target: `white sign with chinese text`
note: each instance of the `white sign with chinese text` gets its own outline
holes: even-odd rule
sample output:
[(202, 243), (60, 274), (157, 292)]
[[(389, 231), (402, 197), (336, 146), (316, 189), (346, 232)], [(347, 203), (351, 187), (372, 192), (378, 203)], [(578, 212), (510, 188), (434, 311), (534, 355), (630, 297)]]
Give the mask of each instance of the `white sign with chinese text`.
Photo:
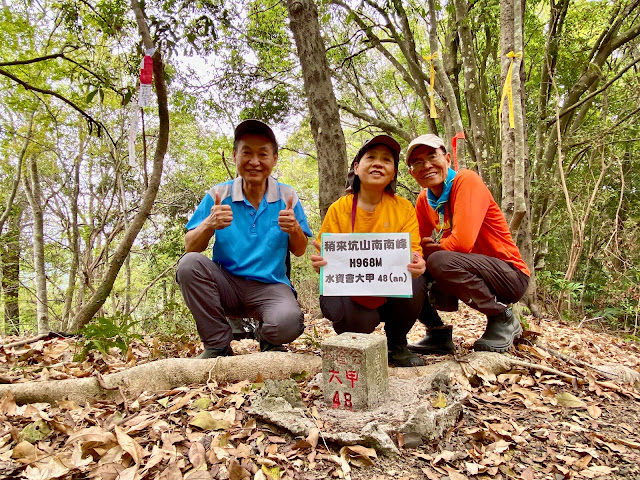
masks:
[(321, 256), (328, 262), (320, 271), (320, 294), (326, 296), (374, 296), (397, 297), (412, 297), (412, 277), (407, 268), (412, 259), (410, 233), (354, 233), (344, 234), (326, 233), (321, 236)]

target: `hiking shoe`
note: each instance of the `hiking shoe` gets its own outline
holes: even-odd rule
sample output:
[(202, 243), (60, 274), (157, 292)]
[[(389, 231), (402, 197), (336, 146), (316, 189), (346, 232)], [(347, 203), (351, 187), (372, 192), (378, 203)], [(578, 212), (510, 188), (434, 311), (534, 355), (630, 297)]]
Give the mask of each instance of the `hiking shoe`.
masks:
[(222, 348), (215, 348), (210, 349), (206, 347), (201, 354), (193, 358), (202, 359), (206, 359), (220, 357), (229, 356), (233, 356), (233, 351), (230, 346)]
[(514, 341), (520, 337), (522, 333), (522, 327), (518, 318), (514, 315), (511, 307), (508, 307), (505, 311), (500, 314), (493, 316), (487, 316), (488, 321), (486, 329), (482, 336), (473, 345), (474, 350), (482, 351), (505, 352), (512, 346)]
[(388, 361), (389, 365), (397, 367), (408, 367), (423, 366), (424, 364), (423, 360), (419, 358), (416, 354), (408, 350), (406, 346), (389, 346), (388, 353)]
[(285, 352), (289, 351), (287, 349), (284, 345), (280, 345), (272, 344), (262, 339), (259, 342), (261, 352), (274, 351), (281, 352)]
[(455, 351), (455, 346), (452, 339), (452, 325), (444, 325), (437, 327), (427, 327), (425, 335), (421, 340), (413, 344), (407, 345), (407, 349), (415, 353), (428, 355), (431, 354), (440, 355), (453, 354)]

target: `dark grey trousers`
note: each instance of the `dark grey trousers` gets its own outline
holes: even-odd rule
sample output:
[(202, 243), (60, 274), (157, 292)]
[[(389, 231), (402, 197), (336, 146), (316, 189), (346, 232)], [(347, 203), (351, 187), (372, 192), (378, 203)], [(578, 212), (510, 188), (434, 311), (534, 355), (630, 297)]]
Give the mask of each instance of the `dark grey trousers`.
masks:
[(304, 330), (304, 319), (303, 314), (291, 288), (285, 284), (269, 284), (232, 275), (226, 270), (203, 254), (191, 252), (186, 254), (180, 261), (177, 268), (176, 277), (186, 304), (195, 319), (199, 335), (205, 348), (223, 348), (229, 345), (233, 337), (231, 327), (225, 317), (252, 317), (260, 322), (260, 338), (272, 344), (279, 345), (290, 342), (297, 338)]
[(475, 309), (488, 316), (498, 315), (504, 311), (510, 303), (514, 303), (520, 300), (526, 291), (529, 281), (529, 277), (517, 268), (502, 260), (484, 255), (471, 253), (462, 253), (442, 250), (432, 253), (427, 260), (427, 270), (425, 274), (427, 282), (434, 280), (439, 291), (446, 295), (453, 295)]
[(334, 330), (339, 334), (344, 332), (369, 333), (373, 332), (379, 323), (384, 322), (388, 346), (403, 346), (407, 344), (406, 335), (412, 327), (423, 305), (425, 292), (425, 282), (424, 275), (413, 279), (413, 298), (405, 298), (387, 297), (386, 303), (375, 309), (370, 309), (363, 306), (346, 296), (333, 297), (325, 296), (320, 296), (320, 305), (323, 315), (333, 323)]

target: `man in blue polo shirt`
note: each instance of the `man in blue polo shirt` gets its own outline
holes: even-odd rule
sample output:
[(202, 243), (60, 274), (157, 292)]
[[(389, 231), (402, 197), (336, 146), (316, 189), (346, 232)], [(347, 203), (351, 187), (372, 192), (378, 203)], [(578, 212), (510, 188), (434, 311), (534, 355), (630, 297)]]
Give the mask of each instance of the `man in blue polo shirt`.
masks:
[[(303, 315), (292, 290), (286, 271), (285, 260), (289, 251), (298, 257), (304, 254), (311, 232), (303, 209), (296, 193), (290, 186), (282, 184), (270, 176), (278, 158), (278, 145), (273, 131), (265, 123), (255, 120), (246, 120), (239, 124), (234, 131), (233, 159), (239, 176), (231, 181), (216, 185), (207, 192), (188, 223), (185, 238), (185, 248), (188, 253), (179, 262), (176, 277), (186, 303), (195, 319), (204, 350), (197, 358), (209, 358), (232, 355), (230, 344), (233, 337), (231, 328), (226, 317), (253, 317), (259, 321), (258, 330), (261, 350), (283, 350), (282, 344), (291, 342), (303, 332)], [(205, 250), (215, 235), (212, 260), (199, 253)]]

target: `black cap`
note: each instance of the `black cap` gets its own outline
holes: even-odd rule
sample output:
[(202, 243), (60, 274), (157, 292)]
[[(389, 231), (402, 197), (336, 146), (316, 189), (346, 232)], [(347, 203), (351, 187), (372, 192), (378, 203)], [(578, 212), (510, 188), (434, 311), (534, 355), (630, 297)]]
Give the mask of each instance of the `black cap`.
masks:
[(250, 119), (244, 121), (237, 125), (234, 131), (234, 143), (241, 139), (240, 138), (246, 134), (256, 134), (254, 135), (262, 134), (268, 138), (277, 146), (278, 144), (274, 133), (270, 127), (264, 122), (254, 119)]

